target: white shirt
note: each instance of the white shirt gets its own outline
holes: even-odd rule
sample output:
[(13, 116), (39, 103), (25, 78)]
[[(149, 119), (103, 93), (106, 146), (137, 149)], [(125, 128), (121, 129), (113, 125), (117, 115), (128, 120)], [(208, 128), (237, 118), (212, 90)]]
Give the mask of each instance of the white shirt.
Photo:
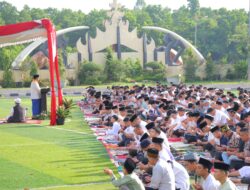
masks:
[(177, 126), (172, 130), (176, 130), (181, 129), (186, 130), (184, 126), (182, 126), (182, 122), (187, 119), (187, 116), (185, 115), (181, 116), (177, 115), (177, 119), (176, 122), (178, 123)]
[(245, 166), (239, 169), (239, 173), (241, 177), (241, 178), (246, 177), (250, 177), (250, 166)]
[(134, 128), (131, 126), (127, 127), (124, 131), (125, 133), (130, 134), (134, 134)]
[(215, 110), (215, 114), (213, 123), (216, 125), (222, 125), (227, 124), (227, 120), (229, 120), (229, 117), (223, 112), (219, 110)]
[(123, 121), (125, 117), (124, 117), (119, 114), (118, 117), (119, 120)]
[(208, 142), (212, 141), (213, 139), (216, 145), (220, 145), (220, 139), (216, 138), (211, 131), (209, 131), (208, 136)]
[(146, 127), (147, 123), (145, 121), (141, 120), (140, 124), (139, 124), (142, 129), (144, 132), (145, 134), (147, 132), (147, 128)]
[(170, 126), (175, 126), (173, 130), (176, 130), (180, 128), (181, 124), (181, 123), (178, 117), (176, 119), (172, 118), (171, 117), (171, 122)]
[(157, 137), (164, 139), (163, 146), (165, 148), (167, 148), (170, 152), (170, 147), (168, 139), (165, 133), (161, 131), (160, 135)]
[(212, 140), (214, 140), (215, 137), (214, 136), (212, 132), (210, 130), (208, 133), (208, 142)]
[(31, 99), (40, 99), (41, 97), (41, 89), (38, 83), (39, 82), (32, 81), (30, 88), (31, 92), (30, 90), (31, 94)]
[(173, 161), (173, 169), (175, 176), (175, 180), (176, 188), (182, 190), (189, 190), (190, 188), (190, 182), (189, 175), (186, 169), (179, 163), (175, 161)]
[(169, 155), (165, 149), (162, 149), (159, 153), (159, 155), (160, 159), (161, 159), (167, 162), (171, 160), (170, 156)]
[(155, 166), (153, 168), (153, 174), (151, 180), (150, 187), (155, 189), (162, 190), (175, 190), (175, 178), (174, 173), (172, 169), (170, 164), (165, 161), (161, 159), (159, 159)]
[(179, 101), (181, 105), (182, 106), (183, 106), (187, 107), (188, 105), (187, 101), (184, 99)]
[(111, 130), (106, 131), (106, 134), (109, 135), (116, 135), (117, 136), (119, 131), (121, 128), (120, 124), (118, 122), (114, 122)]
[(209, 174), (205, 180), (203, 181), (202, 186), (203, 190), (218, 190), (220, 185), (220, 182), (216, 180), (212, 174)]

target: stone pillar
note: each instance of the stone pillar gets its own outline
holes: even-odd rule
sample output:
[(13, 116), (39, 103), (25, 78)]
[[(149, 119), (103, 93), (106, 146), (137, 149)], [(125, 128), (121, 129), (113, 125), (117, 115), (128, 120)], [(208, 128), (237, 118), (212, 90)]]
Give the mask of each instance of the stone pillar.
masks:
[(91, 41), (90, 35), (88, 32), (88, 47), (89, 61), (92, 62), (93, 60), (93, 55)]
[(147, 37), (145, 33), (143, 35), (143, 68), (145, 68), (145, 64), (147, 63)]
[(121, 39), (120, 32), (120, 28), (121, 27), (117, 26), (117, 56), (120, 61), (121, 59)]
[(158, 62), (156, 61), (158, 61), (158, 54), (157, 56), (158, 51), (156, 47), (154, 50), (154, 61)]

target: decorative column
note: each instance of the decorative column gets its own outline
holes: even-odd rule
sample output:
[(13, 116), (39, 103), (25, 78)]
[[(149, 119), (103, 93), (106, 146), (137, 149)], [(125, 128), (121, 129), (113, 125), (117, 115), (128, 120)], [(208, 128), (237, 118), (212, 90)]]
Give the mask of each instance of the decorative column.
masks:
[(120, 61), (121, 59), (121, 39), (120, 32), (120, 28), (121, 27), (117, 26), (117, 56)]
[(93, 54), (91, 42), (90, 34), (88, 32), (88, 50), (89, 58), (89, 62), (92, 62), (93, 60)]
[(158, 51), (156, 47), (154, 50), (154, 61), (157, 62), (158, 60), (158, 54), (157, 56)]
[(145, 68), (145, 64), (147, 63), (147, 37), (145, 33), (143, 35), (143, 68)]

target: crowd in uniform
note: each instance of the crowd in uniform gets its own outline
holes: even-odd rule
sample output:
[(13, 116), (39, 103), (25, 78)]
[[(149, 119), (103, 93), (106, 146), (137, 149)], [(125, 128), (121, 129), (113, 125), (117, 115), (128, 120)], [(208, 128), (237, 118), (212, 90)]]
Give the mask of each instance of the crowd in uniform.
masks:
[[(136, 85), (132, 87), (124, 86), (115, 86), (108, 88), (101, 92), (92, 87), (87, 88), (86, 96), (84, 102), (90, 106), (93, 114), (98, 114), (102, 118), (100, 124), (107, 127), (106, 134), (115, 136), (119, 141), (118, 146), (129, 148), (129, 155), (124, 163), (123, 168), (124, 177), (117, 179), (111, 170), (107, 168), (103, 171), (111, 176), (112, 182), (116, 187), (125, 190), (178, 190), (187, 190), (191, 189), (202, 190), (237, 190), (237, 183), (250, 184), (250, 133), (249, 129), (250, 119), (250, 91), (240, 88), (235, 92), (225, 91), (221, 89), (209, 88), (201, 85), (197, 86), (194, 85), (188, 86), (184, 84), (174, 85), (162, 85), (158, 83), (155, 87), (142, 86)], [(170, 138), (179, 138), (183, 143), (192, 144), (200, 149), (207, 156), (201, 156), (194, 152), (189, 152), (178, 158), (174, 155), (168, 139)], [(194, 176), (195, 180), (190, 180), (190, 176)]]

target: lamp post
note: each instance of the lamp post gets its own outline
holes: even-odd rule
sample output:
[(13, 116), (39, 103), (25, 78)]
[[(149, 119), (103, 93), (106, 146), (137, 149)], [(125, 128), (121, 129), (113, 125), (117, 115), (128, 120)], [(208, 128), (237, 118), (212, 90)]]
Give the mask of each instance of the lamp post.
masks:
[(197, 24), (198, 26), (197, 21), (197, 17), (195, 20), (195, 24), (194, 37), (194, 46), (197, 47), (197, 29), (198, 31)]
[(195, 35), (194, 44), (197, 49), (197, 36), (198, 29), (198, 25), (197, 21), (198, 23), (197, 15), (196, 13), (195, 20)]
[(248, 15), (249, 19), (248, 28), (248, 45), (247, 43), (248, 47), (247, 50), (248, 56), (247, 54), (248, 58), (248, 73), (247, 71), (248, 76), (248, 80), (250, 80), (250, 0), (249, 1), (249, 6)]

